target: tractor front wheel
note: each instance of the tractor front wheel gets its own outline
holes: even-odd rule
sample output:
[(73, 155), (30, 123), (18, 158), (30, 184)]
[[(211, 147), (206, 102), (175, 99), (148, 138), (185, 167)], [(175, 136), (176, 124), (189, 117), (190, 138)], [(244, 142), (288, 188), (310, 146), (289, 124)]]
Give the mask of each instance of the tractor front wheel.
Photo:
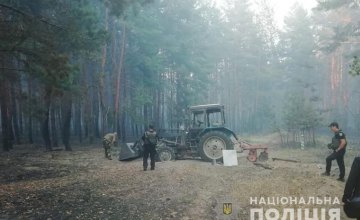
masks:
[(212, 161), (213, 159), (217, 160), (222, 158), (223, 157), (222, 150), (230, 150), (234, 149), (234, 146), (230, 138), (226, 133), (219, 131), (210, 131), (206, 133), (200, 138), (199, 147), (199, 153), (202, 159), (206, 161)]
[(162, 161), (160, 162), (166, 161), (170, 161), (175, 159), (175, 155), (173, 149), (169, 147), (165, 146), (163, 147), (162, 147), (158, 149), (157, 150), (157, 156), (158, 161)]

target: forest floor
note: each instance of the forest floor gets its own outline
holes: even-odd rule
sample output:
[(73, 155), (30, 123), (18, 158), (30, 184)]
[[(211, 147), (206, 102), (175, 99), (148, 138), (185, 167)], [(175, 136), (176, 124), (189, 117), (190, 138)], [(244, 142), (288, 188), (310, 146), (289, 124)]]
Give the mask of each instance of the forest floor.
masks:
[[(155, 171), (143, 171), (141, 159), (125, 162), (121, 162), (115, 159), (111, 160), (104, 159), (103, 150), (100, 146), (74, 148), (72, 152), (61, 151), (45, 152), (36, 146), (15, 146), (14, 150), (9, 153), (0, 153), (0, 219), (124, 219), (128, 220), (145, 219), (239, 219), (243, 220), (250, 219), (250, 209), (258, 207), (267, 208), (272, 207), (281, 210), (285, 207), (278, 204), (274, 206), (250, 204), (250, 197), (299, 197), (316, 197), (323, 198), (328, 196), (341, 198), (345, 183), (336, 181), (338, 171), (335, 161), (332, 176), (324, 177), (320, 175), (324, 170), (324, 159), (329, 152), (324, 148), (313, 148), (305, 150), (278, 148), (274, 142), (269, 144), (270, 160), (266, 163), (271, 169), (256, 166), (246, 160), (246, 154), (239, 154), (239, 166), (231, 167), (226, 167), (196, 160), (182, 160), (157, 163)], [(347, 174), (353, 159), (359, 152), (359, 148), (349, 148), (346, 156)], [(223, 206), (224, 202), (231, 202), (233, 207), (233, 214), (229, 216), (223, 215)], [(299, 163), (279, 161), (271, 161), (273, 157), (289, 158), (299, 160)], [(296, 205), (289, 208), (301, 208), (309, 206)], [(342, 212), (342, 219), (347, 219)], [(324, 208), (314, 205), (311, 207)]]

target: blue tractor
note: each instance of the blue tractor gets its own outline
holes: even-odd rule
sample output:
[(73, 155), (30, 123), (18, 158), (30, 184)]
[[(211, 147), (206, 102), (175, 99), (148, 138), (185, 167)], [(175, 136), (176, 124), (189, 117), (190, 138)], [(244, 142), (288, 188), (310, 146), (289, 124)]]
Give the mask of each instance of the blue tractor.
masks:
[(197, 158), (199, 157), (206, 161), (211, 161), (214, 159), (222, 159), (222, 150), (226, 150), (233, 149), (237, 139), (235, 133), (225, 127), (225, 121), (224, 106), (217, 104), (210, 104), (208, 105), (198, 105), (189, 107), (188, 112), (188, 118), (183, 129), (175, 130), (160, 130), (159, 134), (162, 138), (158, 146), (157, 152), (161, 161), (173, 159), (183, 159), (188, 157)]
[[(249, 150), (248, 159), (253, 162), (257, 160), (266, 160), (268, 156), (267, 151), (267, 147), (261, 146), (254, 146), (244, 141), (240, 141), (234, 132), (225, 127), (225, 119), (224, 106), (219, 104), (209, 104), (203, 105), (192, 106), (188, 108), (188, 117), (183, 127), (179, 129), (160, 129), (158, 132), (160, 139), (157, 145), (158, 161), (167, 161), (176, 159), (199, 158), (205, 161), (221, 160), (223, 156), (222, 150), (236, 150), (241, 153), (244, 150)], [(141, 154), (141, 141), (139, 141), (132, 147), (133, 155)], [(263, 149), (259, 157), (257, 157), (257, 149)], [(126, 158), (126, 156), (121, 157), (121, 152), (120, 154), (120, 158)], [(129, 149), (124, 151), (125, 154)]]

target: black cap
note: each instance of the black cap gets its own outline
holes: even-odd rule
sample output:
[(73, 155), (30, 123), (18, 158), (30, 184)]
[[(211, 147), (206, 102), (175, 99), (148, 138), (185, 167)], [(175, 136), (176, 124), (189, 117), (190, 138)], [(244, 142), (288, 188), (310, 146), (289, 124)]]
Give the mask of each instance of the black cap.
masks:
[(339, 126), (337, 122), (334, 122), (330, 123), (331, 124), (327, 127), (335, 127), (339, 128)]

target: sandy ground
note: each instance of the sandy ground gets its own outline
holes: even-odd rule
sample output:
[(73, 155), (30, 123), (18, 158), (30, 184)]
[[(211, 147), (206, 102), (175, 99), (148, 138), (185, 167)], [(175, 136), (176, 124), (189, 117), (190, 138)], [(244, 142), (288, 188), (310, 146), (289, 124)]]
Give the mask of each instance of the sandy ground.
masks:
[[(196, 160), (185, 160), (157, 163), (155, 171), (142, 171), (142, 163), (140, 159), (127, 162), (121, 162), (115, 159), (111, 161), (104, 158), (102, 147), (80, 147), (71, 152), (60, 151), (52, 152), (46, 152), (33, 146), (16, 146), (12, 152), (0, 154), (0, 219), (125, 219), (129, 220), (136, 219), (239, 219), (243, 220), (250, 219), (250, 208), (275, 208), (281, 210), (285, 208), (320, 208), (341, 207), (341, 205), (328, 206), (304, 205), (250, 205), (250, 197), (305, 197), (337, 197), (341, 200), (343, 190), (345, 183), (335, 181), (339, 171), (335, 161), (331, 178), (319, 175), (324, 171), (324, 159), (329, 152), (325, 149), (286, 149), (270, 146), (270, 160), (265, 164), (273, 169), (265, 169), (248, 162), (244, 154), (239, 155), (239, 166), (233, 167), (226, 167)], [(347, 171), (348, 173), (353, 157), (359, 154), (359, 149), (349, 149), (346, 156)], [(233, 214), (229, 216), (222, 214), (222, 207), (224, 202), (232, 202)], [(279, 157), (300, 160), (299, 163), (272, 161), (271, 157)], [(342, 212), (342, 219), (347, 219)]]

